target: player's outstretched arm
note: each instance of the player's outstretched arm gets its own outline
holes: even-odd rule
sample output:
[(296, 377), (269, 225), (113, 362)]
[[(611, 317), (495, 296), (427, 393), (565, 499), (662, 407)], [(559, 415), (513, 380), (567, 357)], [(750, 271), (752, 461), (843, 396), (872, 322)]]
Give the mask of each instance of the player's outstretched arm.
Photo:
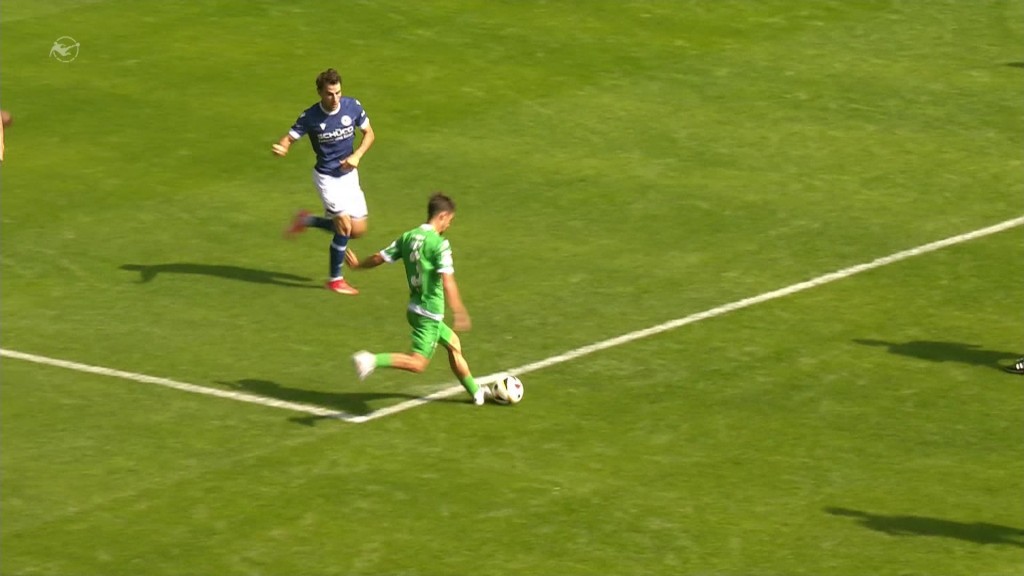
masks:
[(457, 283), (453, 274), (449, 273), (442, 273), (441, 276), (446, 302), (451, 309), (453, 314), (453, 324), (452, 328), (457, 331), (467, 331), (471, 329), (471, 319), (462, 301)]
[(348, 262), (353, 269), (368, 269), (376, 267), (386, 262), (380, 253), (376, 253), (365, 259), (361, 260), (354, 258), (355, 262)]

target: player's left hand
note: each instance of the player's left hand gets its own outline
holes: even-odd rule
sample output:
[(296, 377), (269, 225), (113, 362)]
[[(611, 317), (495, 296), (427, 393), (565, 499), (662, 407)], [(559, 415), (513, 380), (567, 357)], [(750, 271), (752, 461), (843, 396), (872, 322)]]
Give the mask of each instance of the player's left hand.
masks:
[(348, 265), (353, 269), (357, 269), (361, 267), (360, 260), (351, 247), (346, 250), (345, 256), (345, 260)]

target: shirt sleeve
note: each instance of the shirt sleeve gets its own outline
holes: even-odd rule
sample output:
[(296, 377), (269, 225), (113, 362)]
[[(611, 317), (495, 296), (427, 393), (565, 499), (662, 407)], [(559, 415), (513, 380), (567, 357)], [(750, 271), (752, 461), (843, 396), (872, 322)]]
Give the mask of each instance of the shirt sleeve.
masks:
[(365, 130), (369, 128), (370, 124), (369, 119), (359, 100), (356, 100), (355, 102), (357, 106), (357, 112), (358, 112), (355, 124), (359, 126), (360, 129)]
[(382, 258), (388, 263), (392, 263), (401, 258), (402, 258), (402, 252), (400, 239), (393, 242), (387, 247), (379, 252)]
[(452, 252), (448, 239), (446, 239), (441, 243), (439, 247), (437, 271), (442, 274), (454, 274), (454, 266)]
[(304, 113), (300, 115), (291, 128), (288, 133), (293, 139), (297, 140), (301, 138), (308, 131), (305, 122), (305, 118), (306, 114)]

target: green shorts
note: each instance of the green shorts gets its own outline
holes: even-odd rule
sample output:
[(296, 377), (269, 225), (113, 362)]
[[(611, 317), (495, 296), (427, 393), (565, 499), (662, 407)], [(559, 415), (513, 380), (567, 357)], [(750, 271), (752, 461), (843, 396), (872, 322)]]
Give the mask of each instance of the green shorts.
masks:
[(442, 321), (434, 320), (407, 310), (407, 320), (412, 329), (411, 333), (412, 351), (429, 359), (432, 358), (438, 342), (449, 344), (453, 338), (453, 330)]

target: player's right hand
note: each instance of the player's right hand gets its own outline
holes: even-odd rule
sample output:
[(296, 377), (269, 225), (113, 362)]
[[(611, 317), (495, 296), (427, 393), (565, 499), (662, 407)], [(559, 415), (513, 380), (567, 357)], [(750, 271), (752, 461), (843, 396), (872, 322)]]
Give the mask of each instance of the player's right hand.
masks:
[(281, 143), (276, 143), (272, 145), (272, 152), (277, 156), (283, 157), (287, 155), (288, 151), (287, 147), (280, 144)]
[(463, 332), (471, 329), (471, 320), (467, 311), (455, 311), (453, 314), (453, 329), (458, 332)]
[(357, 168), (361, 159), (361, 155), (357, 154), (352, 154), (341, 161), (341, 166), (343, 170), (349, 171)]

